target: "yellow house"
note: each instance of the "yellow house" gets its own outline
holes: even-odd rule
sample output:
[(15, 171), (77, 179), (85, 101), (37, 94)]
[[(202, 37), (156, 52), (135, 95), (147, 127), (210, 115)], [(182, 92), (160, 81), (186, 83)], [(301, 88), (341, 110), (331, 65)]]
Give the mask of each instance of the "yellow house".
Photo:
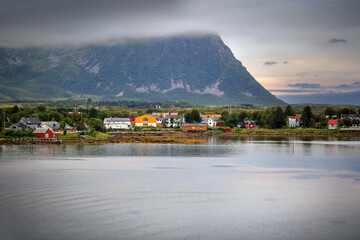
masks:
[(155, 116), (149, 115), (141, 115), (143, 116), (136, 117), (135, 120), (135, 126), (140, 126), (138, 127), (147, 126), (157, 127), (157, 118)]

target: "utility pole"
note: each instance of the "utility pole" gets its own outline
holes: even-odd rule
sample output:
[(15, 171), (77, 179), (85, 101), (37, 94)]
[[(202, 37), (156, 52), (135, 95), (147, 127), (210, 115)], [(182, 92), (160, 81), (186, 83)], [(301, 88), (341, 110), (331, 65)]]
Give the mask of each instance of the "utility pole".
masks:
[(5, 129), (5, 110), (3, 108), (3, 129)]

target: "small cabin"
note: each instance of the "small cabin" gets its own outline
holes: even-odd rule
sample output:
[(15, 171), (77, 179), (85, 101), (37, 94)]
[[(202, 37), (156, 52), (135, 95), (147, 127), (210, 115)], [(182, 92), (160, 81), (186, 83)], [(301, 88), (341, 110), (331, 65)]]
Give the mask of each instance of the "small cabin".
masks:
[(254, 128), (255, 128), (255, 121), (250, 120), (248, 121), (244, 121), (244, 128), (249, 128), (247, 129)]
[(231, 132), (231, 128), (228, 127), (224, 129), (225, 134), (226, 133), (230, 133)]

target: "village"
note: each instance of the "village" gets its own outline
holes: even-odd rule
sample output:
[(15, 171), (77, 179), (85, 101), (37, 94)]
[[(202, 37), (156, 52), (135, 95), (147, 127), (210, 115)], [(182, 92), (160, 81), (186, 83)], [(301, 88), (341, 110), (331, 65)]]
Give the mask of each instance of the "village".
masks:
[[(33, 137), (41, 139), (66, 139), (70, 136), (87, 135), (91, 135), (97, 138), (102, 138), (97, 133), (142, 132), (157, 131), (167, 131), (171, 130), (186, 133), (200, 133), (210, 131), (229, 133), (235, 133), (246, 129), (250, 131), (257, 129), (327, 129), (328, 131), (345, 130), (360, 130), (360, 114), (354, 110), (348, 111), (349, 113), (344, 113), (336, 114), (334, 110), (330, 109), (326, 110), (321, 118), (313, 114), (310, 108), (307, 105), (301, 113), (297, 113), (288, 105), (284, 111), (279, 107), (269, 110), (249, 112), (240, 111), (236, 113), (232, 113), (230, 108), (222, 111), (221, 114), (211, 113), (201, 113), (196, 109), (191, 109), (177, 112), (175, 107), (169, 109), (170, 111), (151, 112), (140, 115), (133, 114), (128, 116), (124, 113), (119, 117), (106, 114), (101, 117), (101, 111), (95, 108), (89, 109), (87, 113), (74, 110), (62, 114), (52, 111), (52, 119), (49, 121), (44, 121), (44, 115), (38, 114), (41, 117), (29, 116), (20, 116), (19, 121), (11, 124), (11, 119), (4, 114), (2, 136), (13, 137)], [(14, 113), (22, 113), (16, 105), (12, 110)], [(44, 107), (39, 107), (40, 110), (47, 111)], [(88, 115), (82, 117), (83, 113)], [(12, 119), (17, 120), (13, 116)], [(327, 113), (331, 115), (324, 115)]]

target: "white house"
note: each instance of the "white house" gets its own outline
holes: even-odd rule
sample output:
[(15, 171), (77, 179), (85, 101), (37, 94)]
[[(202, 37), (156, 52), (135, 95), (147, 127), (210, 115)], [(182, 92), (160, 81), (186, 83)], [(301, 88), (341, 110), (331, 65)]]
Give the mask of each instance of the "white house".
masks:
[(163, 126), (166, 127), (180, 127), (182, 122), (182, 116), (180, 115), (165, 115), (162, 121), (163, 121)]
[(337, 129), (338, 127), (338, 120), (336, 119), (329, 119), (328, 122), (328, 129)]
[(110, 128), (115, 130), (122, 129), (127, 129), (131, 128), (131, 122), (130, 118), (115, 118), (109, 117), (111, 118), (105, 118), (104, 121), (105, 128), (108, 129)]
[(214, 128), (212, 127), (216, 127), (216, 124), (219, 118), (220, 117), (201, 117), (201, 121), (202, 119), (201, 123), (205, 123), (209, 126), (208, 127)]

